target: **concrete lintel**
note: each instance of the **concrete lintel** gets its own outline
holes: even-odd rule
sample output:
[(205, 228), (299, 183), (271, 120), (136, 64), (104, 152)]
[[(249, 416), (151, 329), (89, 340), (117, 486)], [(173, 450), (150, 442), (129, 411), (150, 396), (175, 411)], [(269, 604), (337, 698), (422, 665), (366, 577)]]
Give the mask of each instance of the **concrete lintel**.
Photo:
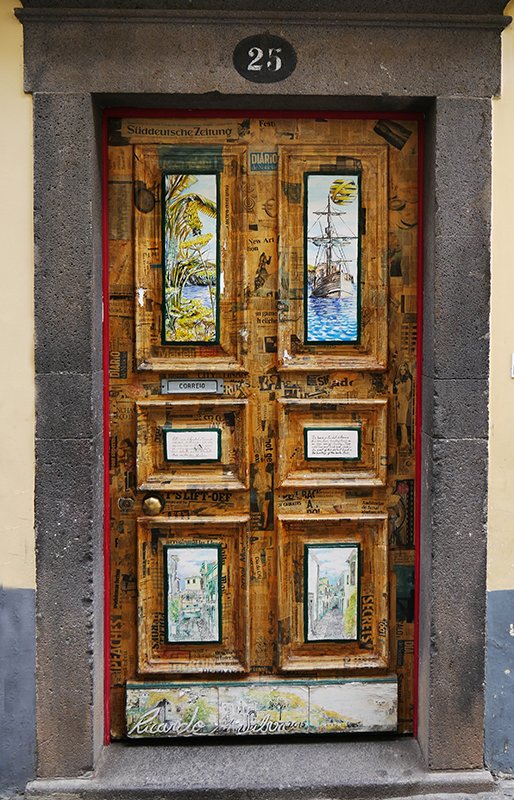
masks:
[[(220, 9), (162, 8), (38, 8), (15, 9), (15, 14), (21, 22), (104, 22), (108, 21), (131, 23), (175, 22), (201, 24), (220, 24), (231, 25), (235, 23), (258, 24), (262, 23), (263, 9), (251, 11), (240, 9), (223, 8), (223, 13), (220, 18)], [(491, 14), (417, 13), (394, 13), (381, 11), (377, 13), (327, 10), (309, 11), (302, 8), (286, 20), (288, 25), (320, 24), (338, 27), (342, 25), (391, 27), (435, 27), (496, 29), (501, 30), (509, 24), (511, 18), (506, 16)], [(284, 10), (276, 11), (269, 9), (265, 15), (270, 22), (284, 23)]]
[[(264, 28), (288, 39), (298, 56), (298, 66), (288, 80), (274, 84), (252, 84), (252, 95), (310, 95), (432, 97), (436, 96), (489, 97), (500, 92), (500, 32), (508, 18), (489, 16), (485, 18), (419, 15), (415, 20), (408, 15), (353, 15), (321, 12), (288, 14), (274, 12), (206, 11), (146, 10), (129, 15), (98, 8), (92, 13), (66, 11), (42, 16), (41, 10), (23, 9), (18, 15), (24, 26), (25, 70), (25, 92), (66, 93), (73, 84), (75, 91), (101, 93), (176, 94), (187, 88), (190, 93), (247, 94), (248, 82), (233, 68), (232, 53), (239, 41)], [(324, 54), (328, 51), (332, 54), (329, 72)], [(429, 70), (424, 63), (426, 53), (430, 54)]]

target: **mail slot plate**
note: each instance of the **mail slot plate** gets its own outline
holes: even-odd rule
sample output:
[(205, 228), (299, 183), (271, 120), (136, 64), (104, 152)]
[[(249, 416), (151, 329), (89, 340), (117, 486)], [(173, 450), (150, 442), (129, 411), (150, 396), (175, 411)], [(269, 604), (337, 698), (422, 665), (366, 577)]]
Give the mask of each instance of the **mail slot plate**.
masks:
[(219, 378), (214, 379), (198, 380), (183, 379), (179, 380), (163, 378), (161, 381), (161, 394), (211, 394), (222, 395), (224, 390), (223, 385), (223, 379)]

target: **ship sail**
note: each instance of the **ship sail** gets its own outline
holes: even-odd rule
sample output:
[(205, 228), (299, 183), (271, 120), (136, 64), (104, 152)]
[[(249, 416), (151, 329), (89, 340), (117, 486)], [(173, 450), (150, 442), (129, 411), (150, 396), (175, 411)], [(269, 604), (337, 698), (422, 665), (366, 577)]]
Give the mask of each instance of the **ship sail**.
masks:
[[(354, 277), (350, 269), (351, 259), (347, 257), (344, 248), (349, 246), (356, 236), (352, 235), (344, 235), (336, 229), (336, 218), (345, 216), (345, 212), (337, 210), (334, 205), (347, 205), (354, 201), (357, 191), (357, 186), (353, 180), (339, 179), (332, 184), (328, 192), (327, 204), (323, 209), (312, 212), (317, 216), (320, 229), (320, 234), (306, 237), (317, 249), (312, 279), (310, 283), (310, 291), (311, 297), (320, 297), (339, 298), (352, 295), (354, 291)], [(323, 228), (322, 218), (326, 216), (326, 224)]]

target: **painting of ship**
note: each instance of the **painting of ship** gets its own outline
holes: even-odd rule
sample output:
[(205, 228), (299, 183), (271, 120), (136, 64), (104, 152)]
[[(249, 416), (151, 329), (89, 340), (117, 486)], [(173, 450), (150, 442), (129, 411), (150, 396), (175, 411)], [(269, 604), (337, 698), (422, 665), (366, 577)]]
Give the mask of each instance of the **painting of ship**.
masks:
[(360, 183), (358, 175), (316, 175), (307, 176), (306, 285), (306, 341), (348, 341), (355, 340), (357, 328), (358, 280), (358, 269), (359, 199)]
[[(312, 213), (319, 217), (326, 217), (326, 226), (319, 220), (321, 230), (319, 235), (307, 237), (318, 249), (316, 256), (314, 273), (310, 287), (310, 294), (314, 297), (335, 297), (339, 298), (353, 294), (354, 288), (354, 277), (350, 270), (350, 261), (344, 250), (356, 236), (339, 234), (336, 227), (336, 218), (346, 216), (345, 212), (336, 210), (329, 191), (327, 198), (327, 205), (322, 209)], [(348, 200), (352, 198), (353, 192), (354, 183), (349, 181), (345, 196)]]

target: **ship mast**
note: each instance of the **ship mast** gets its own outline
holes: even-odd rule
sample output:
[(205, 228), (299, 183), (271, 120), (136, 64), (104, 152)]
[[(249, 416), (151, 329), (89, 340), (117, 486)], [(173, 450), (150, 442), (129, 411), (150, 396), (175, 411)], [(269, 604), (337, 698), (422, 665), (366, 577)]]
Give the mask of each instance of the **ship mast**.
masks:
[(328, 241), (327, 250), (327, 274), (330, 274), (332, 271), (332, 235), (331, 218), (330, 191), (328, 194), (327, 219), (327, 224), (326, 233)]
[[(321, 210), (311, 212), (318, 217), (317, 224), (319, 224), (320, 234), (312, 236), (307, 236), (307, 240), (313, 244), (317, 249), (312, 277), (309, 279), (312, 297), (341, 297), (353, 294), (354, 278), (349, 266), (352, 260), (346, 256), (345, 248), (357, 236), (340, 234), (335, 226), (334, 217), (346, 217), (346, 212), (333, 209), (332, 204), (331, 192), (329, 189), (327, 197), (327, 205)], [(326, 223), (323, 223), (320, 217), (326, 217)]]
[(313, 212), (318, 216), (327, 216), (327, 224), (325, 230), (325, 236), (319, 237), (309, 237), (313, 242), (322, 244), (325, 253), (326, 261), (325, 274), (332, 274), (333, 264), (332, 250), (334, 246), (341, 244), (341, 239), (333, 227), (332, 220), (333, 215), (344, 216), (344, 212), (339, 212), (331, 210), (331, 203), (330, 192), (328, 192), (327, 201), (327, 206), (326, 210)]

